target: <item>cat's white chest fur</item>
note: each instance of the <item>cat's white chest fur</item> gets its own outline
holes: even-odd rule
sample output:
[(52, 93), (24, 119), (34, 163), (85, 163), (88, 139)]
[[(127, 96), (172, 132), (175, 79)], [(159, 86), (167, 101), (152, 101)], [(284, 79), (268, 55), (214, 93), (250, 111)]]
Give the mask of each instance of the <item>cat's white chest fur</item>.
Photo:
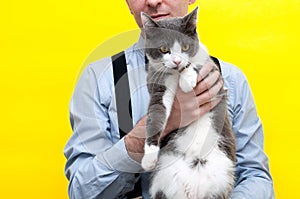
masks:
[[(158, 169), (159, 169), (152, 180), (152, 185), (150, 189), (150, 194), (154, 194), (161, 190), (163, 190), (167, 198), (178, 199), (187, 199), (204, 198), (212, 195), (217, 192), (225, 192), (228, 188), (229, 184), (233, 184), (233, 179), (227, 174), (233, 171), (234, 167), (233, 163), (228, 158), (223, 151), (220, 150), (217, 144), (218, 137), (216, 132), (212, 127), (211, 113), (208, 113), (188, 127), (183, 135), (175, 141), (176, 150), (180, 152), (168, 153), (164, 153), (159, 156)], [(198, 164), (194, 163), (196, 159), (200, 160)], [(180, 155), (181, 153), (186, 155)]]

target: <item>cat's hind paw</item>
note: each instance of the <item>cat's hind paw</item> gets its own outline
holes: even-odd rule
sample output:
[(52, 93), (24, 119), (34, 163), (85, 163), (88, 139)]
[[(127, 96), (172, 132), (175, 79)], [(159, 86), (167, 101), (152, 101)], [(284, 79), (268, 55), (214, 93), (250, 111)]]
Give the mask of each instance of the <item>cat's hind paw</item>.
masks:
[(145, 144), (144, 151), (144, 156), (143, 156), (141, 164), (144, 170), (149, 171), (154, 169), (156, 165), (158, 157), (159, 150), (159, 146), (151, 145)]

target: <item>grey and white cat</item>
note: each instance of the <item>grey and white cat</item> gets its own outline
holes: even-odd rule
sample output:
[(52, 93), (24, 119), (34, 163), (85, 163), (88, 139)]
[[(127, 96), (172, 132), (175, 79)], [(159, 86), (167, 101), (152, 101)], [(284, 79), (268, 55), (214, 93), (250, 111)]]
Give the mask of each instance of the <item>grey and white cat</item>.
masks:
[[(146, 127), (146, 140), (144, 150), (144, 156), (142, 160), (142, 167), (146, 170), (153, 170), (149, 192), (153, 199), (228, 199), (234, 184), (234, 171), (236, 159), (235, 154), (235, 141), (227, 113), (226, 97), (224, 96), (219, 104), (208, 113), (184, 128), (179, 129), (169, 135), (167, 141), (160, 142), (159, 138), (166, 125), (174, 99), (176, 90), (178, 85), (185, 92), (191, 92), (196, 85), (198, 73), (200, 69), (210, 58), (207, 52), (199, 40), (196, 30), (197, 12), (197, 8), (185, 17), (163, 19), (155, 21), (149, 16), (142, 13), (146, 46), (145, 52), (149, 61), (147, 66), (148, 72), (147, 82), (150, 99), (147, 116), (148, 116)], [(220, 94), (226, 93), (225, 89), (221, 89)]]

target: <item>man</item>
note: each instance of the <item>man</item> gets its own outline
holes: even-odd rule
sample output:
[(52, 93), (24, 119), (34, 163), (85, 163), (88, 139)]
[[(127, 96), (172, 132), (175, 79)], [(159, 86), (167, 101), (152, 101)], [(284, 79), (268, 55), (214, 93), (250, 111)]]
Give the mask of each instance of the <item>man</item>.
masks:
[[(149, 98), (146, 86), (146, 73), (144, 67), (143, 37), (137, 43), (125, 51), (131, 96), (132, 116), (134, 127), (126, 136), (120, 139), (114, 91), (114, 82), (112, 68), (112, 62), (110, 58), (106, 58), (91, 64), (84, 71), (75, 89), (70, 107), (71, 124), (74, 132), (65, 148), (65, 154), (67, 158), (66, 175), (70, 182), (69, 187), (69, 198), (84, 199), (101, 198), (108, 199), (129, 197), (128, 193), (133, 189), (136, 182), (141, 178), (141, 183), (143, 198), (148, 199), (149, 174), (143, 172), (140, 163), (143, 153), (146, 113)], [(257, 115), (253, 98), (246, 79), (242, 72), (235, 67), (225, 62), (220, 62), (225, 87), (228, 88), (228, 110), (234, 132), (236, 136), (237, 149), (236, 184), (231, 197), (233, 199), (265, 199), (274, 198), (272, 181), (268, 167), (268, 160), (263, 150), (263, 132), (261, 123)], [(223, 81), (219, 79), (220, 73), (212, 70), (214, 63), (207, 62), (202, 68), (198, 79), (198, 83), (193, 92), (184, 94), (179, 88), (163, 137), (176, 128), (185, 126), (197, 119), (214, 107), (220, 101), (216, 96), (219, 90), (223, 85)], [(184, 16), (187, 12), (189, 4), (193, 4), (196, 0), (127, 0), (127, 4), (139, 27), (142, 27), (140, 12), (145, 12), (156, 20), (168, 17)]]

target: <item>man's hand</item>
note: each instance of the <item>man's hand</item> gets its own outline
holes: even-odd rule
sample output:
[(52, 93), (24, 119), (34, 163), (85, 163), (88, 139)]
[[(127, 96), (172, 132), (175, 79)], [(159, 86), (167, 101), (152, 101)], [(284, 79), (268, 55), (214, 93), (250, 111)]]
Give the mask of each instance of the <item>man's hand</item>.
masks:
[(196, 86), (192, 91), (188, 93), (184, 93), (181, 89), (177, 89), (176, 95), (174, 101), (170, 116), (167, 123), (165, 131), (162, 133), (161, 138), (165, 137), (169, 133), (174, 130), (188, 125), (210, 111), (213, 108), (221, 101), (221, 98), (218, 98), (217, 95), (220, 90), (223, 86), (223, 81), (219, 71), (215, 69), (216, 67), (213, 62), (210, 61), (203, 65), (199, 73)]
[(144, 147), (146, 131), (146, 121), (147, 117), (145, 115), (137, 124), (125, 137), (125, 145), (128, 153), (131, 158), (140, 163), (144, 153)]

